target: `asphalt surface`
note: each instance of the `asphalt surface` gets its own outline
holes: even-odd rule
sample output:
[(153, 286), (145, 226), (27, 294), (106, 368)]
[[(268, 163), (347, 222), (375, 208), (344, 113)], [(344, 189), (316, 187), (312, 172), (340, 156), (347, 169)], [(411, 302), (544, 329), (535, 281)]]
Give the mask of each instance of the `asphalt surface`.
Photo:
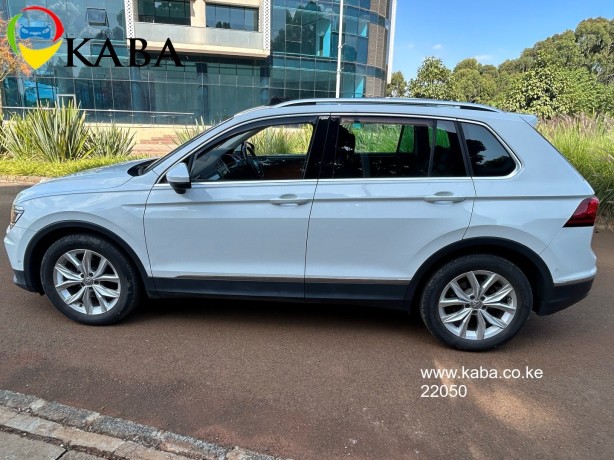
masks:
[[(113, 327), (88, 327), (71, 322), (54, 309), (46, 298), (20, 290), (11, 283), (11, 272), (4, 250), (0, 252), (0, 388), (21, 392), (228, 445), (237, 445), (264, 453), (301, 459), (342, 458), (612, 458), (614, 451), (613, 382), (614, 374), (614, 233), (596, 233), (593, 245), (599, 257), (599, 274), (589, 298), (571, 308), (550, 317), (531, 317), (519, 335), (502, 349), (480, 354), (458, 352), (441, 346), (417, 319), (397, 312), (348, 306), (285, 304), (196, 300), (148, 301), (126, 321)], [(491, 369), (542, 369), (542, 379), (423, 379), (419, 369), (460, 367)], [(466, 384), (467, 394), (464, 398), (421, 398), (423, 384)], [(19, 187), (0, 186), (0, 214), (8, 222), (10, 204)]]

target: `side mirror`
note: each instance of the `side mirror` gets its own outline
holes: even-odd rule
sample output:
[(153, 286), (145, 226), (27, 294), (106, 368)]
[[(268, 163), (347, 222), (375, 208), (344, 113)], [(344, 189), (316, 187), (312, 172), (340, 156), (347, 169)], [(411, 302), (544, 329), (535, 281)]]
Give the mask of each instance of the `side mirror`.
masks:
[(167, 181), (175, 191), (176, 193), (180, 194), (184, 194), (187, 189), (191, 188), (191, 184), (190, 175), (186, 164), (182, 162), (177, 164), (176, 164), (169, 169), (166, 175), (166, 179)]

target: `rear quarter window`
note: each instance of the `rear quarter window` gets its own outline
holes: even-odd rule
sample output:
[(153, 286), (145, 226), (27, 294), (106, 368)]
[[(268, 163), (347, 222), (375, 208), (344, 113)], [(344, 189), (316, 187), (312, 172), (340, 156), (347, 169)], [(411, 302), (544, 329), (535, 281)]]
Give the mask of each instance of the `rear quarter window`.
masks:
[(473, 172), (474, 177), (497, 177), (506, 176), (512, 173), (517, 166), (509, 153), (492, 133), (486, 128), (482, 126), (469, 123), (462, 123), (462, 127)]

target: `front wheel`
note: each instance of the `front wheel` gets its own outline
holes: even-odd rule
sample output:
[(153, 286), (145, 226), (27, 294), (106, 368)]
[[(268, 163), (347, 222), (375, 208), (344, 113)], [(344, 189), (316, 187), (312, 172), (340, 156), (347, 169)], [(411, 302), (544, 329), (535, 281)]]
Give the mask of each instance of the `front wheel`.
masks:
[(530, 284), (524, 274), (517, 266), (506, 259), (493, 255), (481, 254), (460, 257), (444, 265), (434, 274), (425, 287), (420, 304), (420, 312), (426, 326), (433, 335), (446, 345), (463, 350), (474, 351), (484, 351), (500, 346), (516, 335), (527, 319), (532, 309), (532, 292)]
[(41, 268), (41, 278), (44, 291), (56, 308), (66, 316), (80, 323), (95, 325), (107, 325), (120, 321), (134, 309), (138, 303), (141, 291), (138, 275), (131, 261), (113, 245), (107, 241), (92, 235), (77, 234), (64, 237), (52, 244), (43, 257)]

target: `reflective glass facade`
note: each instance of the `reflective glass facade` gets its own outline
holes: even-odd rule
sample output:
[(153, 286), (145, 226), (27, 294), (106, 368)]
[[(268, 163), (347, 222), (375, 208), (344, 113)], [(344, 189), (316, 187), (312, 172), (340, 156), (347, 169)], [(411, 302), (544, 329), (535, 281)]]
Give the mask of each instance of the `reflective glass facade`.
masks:
[[(270, 95), (292, 99), (335, 96), (340, 10), (340, 0), (272, 0), (271, 27), (271, 43), (272, 61)], [(345, 0), (343, 35), (342, 97), (384, 96), (390, 23), (385, 13), (391, 10), (391, 0)], [(380, 50), (376, 45), (381, 41)]]
[[(176, 45), (184, 67), (177, 67), (168, 59), (158, 67), (153, 66), (157, 57), (153, 55), (151, 65), (139, 68), (129, 67), (125, 0), (0, 0), (3, 17), (10, 18), (24, 7), (34, 4), (52, 9), (64, 24), (65, 38), (60, 50), (50, 61), (27, 78), (8, 77), (3, 84), (5, 115), (35, 107), (38, 102), (53, 104), (73, 98), (87, 111), (90, 120), (130, 123), (190, 123), (201, 116), (206, 122), (217, 121), (241, 110), (268, 103), (272, 97), (294, 98), (335, 97), (339, 12), (339, 0), (268, 0), (270, 21), (262, 21), (262, 10), (239, 8), (243, 14), (229, 19), (229, 26), (251, 29), (258, 24), (261, 29), (270, 23), (270, 56), (261, 58), (199, 53)], [(346, 0), (344, 30), (342, 93), (343, 97), (383, 96), (386, 80), (391, 0)], [(154, 2), (150, 0), (133, 0), (136, 21), (167, 24), (197, 32), (207, 27), (225, 28), (224, 21), (210, 18), (213, 4), (204, 4), (201, 13), (192, 4), (187, 21), (185, 5), (191, 1)], [(123, 67), (114, 67), (111, 59), (101, 59), (101, 67), (87, 67), (75, 59), (76, 68), (67, 67), (67, 38), (92, 40), (78, 50), (87, 59), (95, 61), (106, 39), (110, 39)], [(27, 11), (21, 20), (38, 26), (48, 20), (43, 13)], [(161, 37), (139, 37), (152, 42)], [(208, 17), (194, 18), (195, 13)], [(200, 19), (203, 25), (194, 26)]]

